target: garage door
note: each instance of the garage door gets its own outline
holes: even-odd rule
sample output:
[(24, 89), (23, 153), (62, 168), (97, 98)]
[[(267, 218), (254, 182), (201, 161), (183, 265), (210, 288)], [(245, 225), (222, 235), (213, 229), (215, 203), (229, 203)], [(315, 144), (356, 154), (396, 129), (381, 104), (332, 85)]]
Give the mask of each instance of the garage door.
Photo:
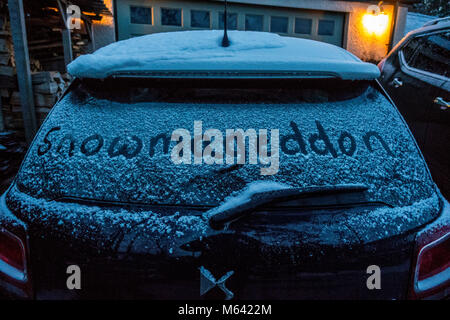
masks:
[[(223, 29), (223, 7), (220, 3), (196, 1), (126, 0), (117, 0), (117, 23), (119, 40), (152, 33), (184, 30), (203, 29)], [(230, 29), (273, 32), (281, 35), (312, 39), (343, 46), (343, 36), (345, 13), (336, 12), (262, 6), (253, 6), (233, 3), (229, 8), (228, 22)]]

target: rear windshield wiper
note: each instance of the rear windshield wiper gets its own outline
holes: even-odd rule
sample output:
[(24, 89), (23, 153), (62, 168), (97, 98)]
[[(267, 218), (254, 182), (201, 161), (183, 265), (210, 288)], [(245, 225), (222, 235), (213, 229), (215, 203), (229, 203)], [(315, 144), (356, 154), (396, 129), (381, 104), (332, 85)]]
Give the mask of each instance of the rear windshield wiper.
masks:
[(367, 191), (369, 186), (362, 184), (343, 184), (339, 185), (330, 185), (299, 188), (290, 188), (275, 190), (258, 192), (253, 194), (246, 200), (238, 203), (230, 208), (229, 206), (225, 206), (221, 210), (221, 206), (214, 208), (209, 211), (209, 223), (213, 229), (222, 229), (225, 225), (246, 215), (257, 209), (270, 204), (281, 202), (325, 195), (340, 194), (359, 193)]

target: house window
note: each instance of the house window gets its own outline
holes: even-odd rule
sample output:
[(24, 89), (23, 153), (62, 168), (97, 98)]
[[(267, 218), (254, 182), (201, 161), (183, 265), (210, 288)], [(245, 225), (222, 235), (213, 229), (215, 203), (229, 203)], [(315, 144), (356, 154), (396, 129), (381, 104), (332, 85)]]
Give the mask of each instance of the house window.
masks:
[(149, 7), (130, 6), (130, 22), (133, 24), (152, 24), (152, 9), (153, 8)]
[(280, 33), (288, 33), (288, 18), (286, 17), (278, 17), (272, 16), (271, 19), (270, 30), (271, 32)]
[(210, 28), (210, 13), (209, 11), (197, 10), (191, 10), (191, 27), (204, 28)]
[(296, 18), (295, 21), (295, 33), (302, 34), (311, 34), (312, 26), (312, 19)]
[(333, 20), (319, 20), (319, 24), (318, 33), (319, 35), (323, 35), (332, 36), (334, 33), (335, 21)]
[(173, 26), (181, 26), (182, 24), (182, 11), (181, 9), (167, 8), (161, 8), (161, 23), (162, 25)]
[[(227, 13), (227, 28), (231, 30), (237, 30), (237, 13)], [(219, 12), (219, 29), (223, 29), (224, 27), (224, 14), (223, 12)]]
[(252, 31), (262, 31), (263, 29), (263, 15), (258, 15), (246, 14), (245, 19), (245, 30)]

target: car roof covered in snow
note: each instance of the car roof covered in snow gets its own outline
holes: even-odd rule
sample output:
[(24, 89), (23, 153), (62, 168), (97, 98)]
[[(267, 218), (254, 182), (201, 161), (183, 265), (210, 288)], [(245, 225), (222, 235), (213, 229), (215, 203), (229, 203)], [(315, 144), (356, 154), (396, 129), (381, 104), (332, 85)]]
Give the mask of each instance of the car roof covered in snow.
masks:
[(386, 59), (393, 55), (397, 53), (397, 51), (405, 45), (410, 39), (414, 37), (428, 34), (437, 31), (446, 29), (450, 29), (450, 21), (447, 21), (445, 17), (444, 19), (439, 19), (433, 20), (416, 29), (409, 31), (395, 46), (389, 53), (385, 58)]
[(406, 34), (405, 38), (409, 37), (413, 35), (426, 33), (440, 30), (450, 28), (450, 22), (449, 17), (445, 17), (447, 18), (436, 19), (428, 22), (423, 25), (423, 26), (416, 29), (412, 30)]
[(113, 43), (90, 54), (80, 56), (68, 66), (69, 73), (76, 77), (85, 78), (104, 78), (112, 76), (151, 77), (218, 77), (222, 78), (245, 77), (284, 77), (335, 77), (349, 80), (374, 79), (379, 76), (379, 70), (375, 65), (363, 62), (358, 58), (342, 48), (325, 43), (311, 40), (280, 36), (276, 34), (263, 32), (229, 31), (230, 46), (225, 48), (220, 45), (224, 31), (214, 30), (160, 33), (147, 35)]

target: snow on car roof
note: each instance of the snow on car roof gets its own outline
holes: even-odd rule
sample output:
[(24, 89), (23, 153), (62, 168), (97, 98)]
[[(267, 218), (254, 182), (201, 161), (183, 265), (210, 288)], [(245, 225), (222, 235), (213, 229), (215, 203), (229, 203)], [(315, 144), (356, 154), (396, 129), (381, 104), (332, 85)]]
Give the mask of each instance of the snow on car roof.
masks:
[(438, 19), (430, 21), (422, 26), (408, 32), (404, 38), (404, 39), (412, 35), (420, 34), (425, 33), (432, 32), (438, 30), (446, 29), (450, 27), (450, 20), (449, 22), (447, 17), (442, 19)]
[(342, 48), (325, 43), (311, 40), (280, 36), (276, 34), (263, 32), (233, 31), (229, 32), (231, 45), (225, 48), (220, 45), (223, 32), (218, 30), (205, 30), (162, 33), (147, 35), (113, 43), (90, 54), (80, 56), (67, 67), (72, 76), (83, 78), (105, 78), (109, 76), (142, 76), (195, 77), (201, 76), (212, 77), (317, 77), (337, 77), (350, 80), (367, 79), (376, 79), (379, 75), (379, 70), (375, 65), (363, 62), (358, 58)]

